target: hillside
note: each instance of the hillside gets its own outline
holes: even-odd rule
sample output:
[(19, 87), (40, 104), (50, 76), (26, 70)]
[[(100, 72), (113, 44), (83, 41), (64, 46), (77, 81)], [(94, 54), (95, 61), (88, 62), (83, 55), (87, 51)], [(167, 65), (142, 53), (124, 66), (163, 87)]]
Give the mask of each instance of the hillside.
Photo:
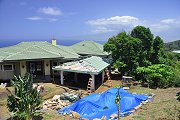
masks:
[(180, 50), (180, 40), (176, 40), (176, 41), (165, 43), (165, 50), (167, 51)]

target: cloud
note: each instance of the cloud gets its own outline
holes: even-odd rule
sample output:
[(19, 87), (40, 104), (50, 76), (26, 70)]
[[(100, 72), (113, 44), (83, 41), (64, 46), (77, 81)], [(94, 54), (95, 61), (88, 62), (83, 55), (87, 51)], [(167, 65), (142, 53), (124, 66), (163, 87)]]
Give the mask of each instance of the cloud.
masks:
[(108, 32), (118, 31), (123, 29), (124, 31), (124, 29), (128, 30), (133, 27), (139, 25), (143, 23), (143, 21), (140, 21), (137, 17), (129, 16), (115, 16), (113, 17), (107, 18), (103, 18), (94, 20), (90, 20), (86, 22), (88, 24), (95, 28), (96, 29), (92, 31), (95, 33), (99, 33), (97, 32), (101, 33)]
[(118, 32), (123, 30), (127, 31), (132, 30), (132, 28), (138, 25), (142, 25), (143, 26), (148, 27), (154, 32), (159, 33), (157, 32), (162, 32), (167, 31), (171, 29), (175, 29), (180, 28), (180, 18), (170, 18), (164, 19), (154, 22), (146, 20), (143, 20), (139, 18), (132, 16), (115, 16), (108, 18), (104, 18), (93, 20), (87, 20), (89, 21), (85, 22), (93, 28), (92, 31), (94, 33), (116, 32)]
[(159, 21), (159, 22), (151, 24), (149, 24), (149, 26), (153, 31), (157, 32), (161, 32), (174, 29), (180, 28), (180, 18), (167, 18), (169, 19), (164, 19)]
[(175, 19), (164, 19), (159, 22), (163, 23), (168, 24), (176, 22), (175, 21)]
[(91, 20), (87, 21), (88, 24), (93, 25), (119, 25), (117, 24), (122, 25), (136, 25), (139, 21), (139, 19), (135, 17), (129, 16), (116, 16), (108, 18), (103, 18), (95, 20)]
[(38, 20), (42, 20), (42, 18), (37, 16), (32, 16), (34, 17), (29, 17), (25, 19), (36, 21)]
[(32, 16), (34, 17), (28, 17), (24, 19), (26, 19), (35, 21), (42, 20), (46, 20), (50, 22), (55, 22), (59, 20), (56, 18), (44, 18), (36, 16)]
[(44, 14), (57, 16), (58, 15), (62, 15), (62, 13), (60, 9), (56, 7), (42, 7), (44, 8), (39, 8), (38, 10), (39, 12)]

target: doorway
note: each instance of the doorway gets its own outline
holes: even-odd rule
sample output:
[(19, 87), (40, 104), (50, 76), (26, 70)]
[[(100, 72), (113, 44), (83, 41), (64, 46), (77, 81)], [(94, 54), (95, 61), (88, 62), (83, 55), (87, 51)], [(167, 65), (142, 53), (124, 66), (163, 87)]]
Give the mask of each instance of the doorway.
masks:
[(43, 68), (42, 61), (30, 61), (29, 64), (29, 72), (32, 76), (33, 74), (33, 78), (37, 78), (42, 77), (43, 73)]

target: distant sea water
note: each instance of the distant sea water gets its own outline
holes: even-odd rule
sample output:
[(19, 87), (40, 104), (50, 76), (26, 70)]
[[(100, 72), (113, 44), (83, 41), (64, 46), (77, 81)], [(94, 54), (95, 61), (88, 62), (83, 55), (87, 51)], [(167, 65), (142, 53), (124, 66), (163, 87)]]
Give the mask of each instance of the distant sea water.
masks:
[[(68, 46), (84, 41), (82, 40), (57, 40), (57, 44), (59, 45), (63, 45)], [(29, 41), (17, 41), (13, 40), (15, 41), (1, 41), (0, 44), (0, 48), (10, 46), (15, 45), (21, 42), (31, 42)], [(107, 41), (94, 40), (92, 41), (94, 41), (101, 44), (103, 44)], [(51, 41), (46, 41), (49, 42), (51, 43)], [(39, 41), (38, 39), (37, 41)]]

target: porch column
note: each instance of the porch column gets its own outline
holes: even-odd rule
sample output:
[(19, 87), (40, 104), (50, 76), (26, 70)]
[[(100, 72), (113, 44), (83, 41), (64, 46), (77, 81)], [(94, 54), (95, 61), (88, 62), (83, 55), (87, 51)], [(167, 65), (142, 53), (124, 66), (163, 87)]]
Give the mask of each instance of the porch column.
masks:
[(50, 80), (50, 60), (44, 60), (44, 72), (45, 80)]
[(63, 78), (63, 71), (60, 71), (60, 77), (61, 85), (65, 84), (64, 83)]
[(102, 72), (102, 85), (104, 81), (104, 69)]
[(92, 77), (92, 84), (91, 89), (94, 90), (95, 90), (95, 75), (91, 75)]
[(20, 74), (22, 78), (26, 73), (27, 71), (26, 65), (26, 61), (20, 61)]

